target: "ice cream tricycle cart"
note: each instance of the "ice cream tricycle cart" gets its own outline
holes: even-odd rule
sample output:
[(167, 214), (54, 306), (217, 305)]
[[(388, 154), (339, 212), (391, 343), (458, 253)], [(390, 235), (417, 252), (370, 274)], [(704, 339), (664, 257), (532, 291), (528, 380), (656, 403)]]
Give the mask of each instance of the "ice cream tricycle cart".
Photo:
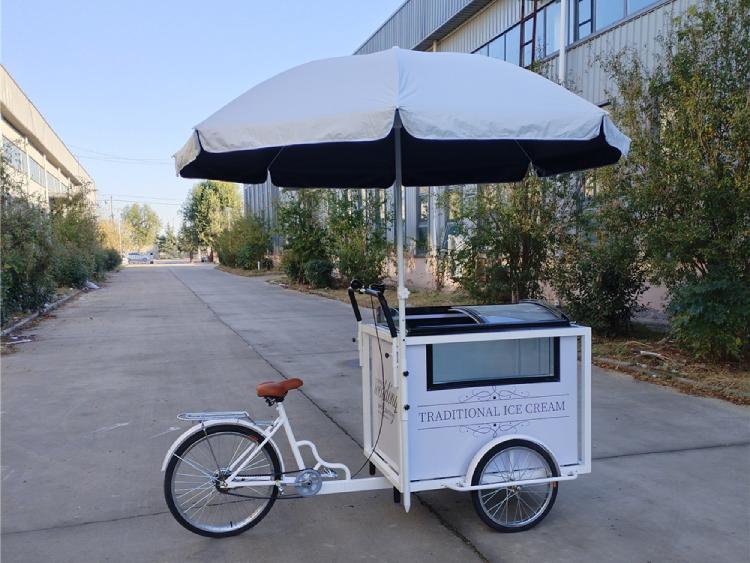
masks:
[[(614, 163), (628, 150), (628, 139), (618, 131), (604, 111), (532, 72), (486, 57), (448, 53), (424, 53), (393, 49), (379, 53), (311, 62), (259, 84), (198, 125), (175, 159), (180, 176), (263, 183), (269, 174), (277, 187), (392, 187), (398, 283), (398, 308), (389, 307), (382, 286), (352, 282), (348, 292), (356, 319), (362, 382), (364, 467), (369, 466), (370, 476), (360, 477), (343, 463), (324, 461), (313, 442), (297, 438), (283, 403), (288, 394), (304, 384), (298, 377), (258, 384), (255, 392), (278, 412), (275, 420), (256, 420), (246, 411), (184, 413), (178, 418), (195, 423), (170, 447), (163, 462), (165, 500), (177, 521), (195, 533), (218, 538), (238, 534), (260, 522), (278, 498), (303, 498), (316, 495), (391, 488), (408, 512), (412, 493), (443, 488), (470, 493), (480, 518), (497, 531), (521, 531), (540, 523), (554, 505), (558, 483), (591, 471), (591, 332), (542, 302), (472, 306), (408, 308), (404, 274), (403, 186), (518, 181), (530, 170), (541, 177)], [(277, 442), (281, 434), (286, 436), (295, 464), (286, 465)], [(374, 306), (363, 315), (355, 295), (369, 295)]]

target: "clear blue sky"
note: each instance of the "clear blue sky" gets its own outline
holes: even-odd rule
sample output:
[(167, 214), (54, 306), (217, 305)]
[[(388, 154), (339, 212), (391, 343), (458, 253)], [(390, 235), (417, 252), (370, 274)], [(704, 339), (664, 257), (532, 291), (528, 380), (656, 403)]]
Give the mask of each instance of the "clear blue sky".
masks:
[[(2, 63), (95, 180), (101, 197), (148, 202), (157, 210), (163, 222), (175, 223), (180, 205), (193, 182), (175, 177), (171, 156), (189, 136), (191, 127), (252, 86), (289, 67), (318, 58), (351, 54), (403, 1), (396, 0), (2, 0)], [(115, 208), (123, 208), (127, 201), (114, 201)]]

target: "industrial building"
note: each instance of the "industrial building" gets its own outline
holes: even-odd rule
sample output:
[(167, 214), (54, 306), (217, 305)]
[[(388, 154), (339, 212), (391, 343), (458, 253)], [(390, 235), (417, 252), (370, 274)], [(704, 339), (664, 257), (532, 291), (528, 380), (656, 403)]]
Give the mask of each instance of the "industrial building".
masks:
[(92, 206), (96, 201), (96, 187), (94, 181), (4, 67), (0, 66), (0, 131), (2, 135), (2, 147), (3, 155), (26, 194), (35, 199), (41, 204), (47, 206), (52, 198), (64, 196), (73, 191), (84, 189)]
[[(625, 49), (637, 52), (644, 62), (653, 61), (660, 48), (659, 39), (676, 18), (699, 0), (408, 0), (356, 50), (354, 54), (367, 54), (396, 46), (413, 50), (461, 52), (493, 57), (527, 67), (533, 64), (538, 71), (597, 105), (607, 107), (612, 86), (602, 65), (602, 60)], [(429, 257), (451, 245), (451, 215), (440, 194), (452, 189), (459, 197), (475, 186), (437, 187), (425, 186), (405, 189), (406, 237), (412, 257), (408, 279), (414, 286), (430, 286), (433, 279)], [(246, 210), (263, 216), (273, 223), (273, 202), (279, 198), (280, 190), (267, 181), (264, 185), (244, 185)]]

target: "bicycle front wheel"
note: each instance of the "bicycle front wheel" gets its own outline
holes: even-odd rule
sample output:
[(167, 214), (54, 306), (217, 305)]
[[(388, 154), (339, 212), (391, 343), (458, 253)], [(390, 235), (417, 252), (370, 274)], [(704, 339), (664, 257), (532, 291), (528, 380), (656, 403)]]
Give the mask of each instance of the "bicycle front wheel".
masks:
[[(205, 536), (218, 538), (236, 535), (254, 526), (268, 513), (278, 495), (278, 490), (275, 485), (227, 489), (222, 483), (231, 473), (230, 468), (243, 453), (253, 446), (257, 448), (263, 439), (256, 431), (241, 425), (223, 424), (209, 427), (191, 436), (177, 448), (166, 469), (164, 485), (165, 499), (172, 514), (179, 523), (192, 532)], [(244, 477), (266, 477), (273, 479), (282, 472), (277, 454), (269, 442), (255, 454), (248, 465), (239, 474)]]

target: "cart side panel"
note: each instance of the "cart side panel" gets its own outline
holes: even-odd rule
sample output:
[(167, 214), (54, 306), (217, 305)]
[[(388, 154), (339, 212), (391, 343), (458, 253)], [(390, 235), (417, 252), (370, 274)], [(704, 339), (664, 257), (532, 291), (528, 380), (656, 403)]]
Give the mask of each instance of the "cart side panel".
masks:
[(560, 381), (478, 386), (453, 389), (427, 390), (427, 364), (426, 345), (415, 345), (408, 348), (410, 413), (409, 435), (410, 445), (410, 480), (417, 480), (464, 476), (474, 456), (488, 442), (507, 436), (523, 434), (548, 446), (559, 465), (577, 465), (579, 460), (577, 336), (561, 336), (559, 349)]
[[(369, 369), (363, 369), (363, 388), (370, 391), (362, 395), (368, 403), (365, 407), (365, 411), (369, 411), (369, 424), (363, 429), (370, 434), (365, 437), (364, 443), (375, 445), (375, 454), (372, 459), (373, 463), (383, 471), (382, 463), (386, 464), (389, 473), (398, 475), (400, 471), (400, 443), (399, 439), (400, 419), (396, 416), (398, 400), (398, 390), (393, 387), (393, 378), (392, 343), (381, 338), (379, 344), (377, 336), (371, 334), (363, 335), (367, 338), (364, 344), (368, 349), (369, 360), (368, 365)], [(369, 450), (364, 453), (369, 456)]]

